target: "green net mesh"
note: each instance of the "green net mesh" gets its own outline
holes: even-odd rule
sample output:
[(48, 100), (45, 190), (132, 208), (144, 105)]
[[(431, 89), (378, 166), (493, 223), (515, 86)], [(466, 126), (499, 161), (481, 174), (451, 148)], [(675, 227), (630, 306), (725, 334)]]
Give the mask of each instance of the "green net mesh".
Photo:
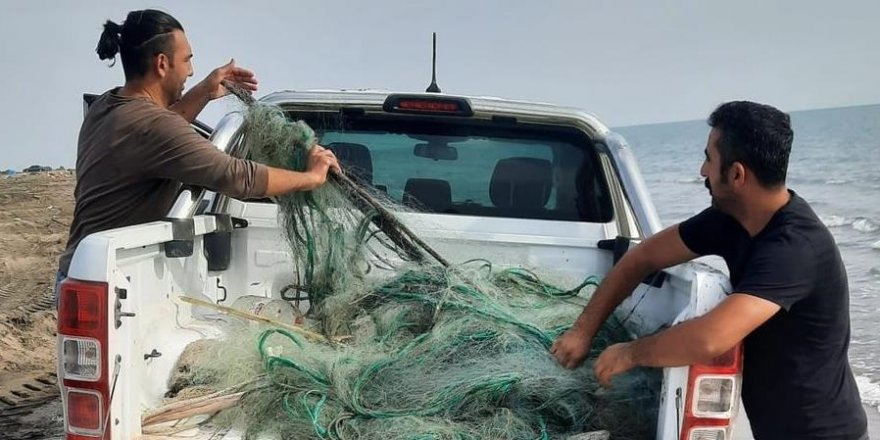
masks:
[[(404, 208), (374, 192), (369, 204), (345, 185), (330, 183), (316, 190), (277, 197), (283, 231), (289, 243), (297, 289), (307, 293), (311, 304), (304, 325), (327, 336), (329, 342), (314, 342), (280, 328), (247, 327), (228, 332), (227, 341), (201, 353), (192, 382), (222, 387), (252, 380), (240, 404), (217, 417), (216, 422), (243, 429), (250, 439), (264, 434), (278, 438), (399, 439), (553, 439), (594, 430), (609, 430), (614, 439), (652, 438), (655, 429), (661, 373), (642, 368), (616, 378), (612, 389), (600, 388), (591, 370), (592, 361), (607, 345), (629, 339), (626, 330), (613, 318), (599, 331), (586, 365), (572, 371), (560, 367), (547, 351), (555, 338), (572, 325), (598, 281), (592, 276), (570, 289), (559, 288), (524, 269), (496, 267), (486, 260), (474, 260), (446, 267), (412, 250), (375, 202), (396, 213)], [(275, 167), (304, 170), (308, 151), (316, 143), (314, 132), (303, 122), (290, 122), (279, 109), (258, 103), (247, 110), (245, 142), (251, 158)]]

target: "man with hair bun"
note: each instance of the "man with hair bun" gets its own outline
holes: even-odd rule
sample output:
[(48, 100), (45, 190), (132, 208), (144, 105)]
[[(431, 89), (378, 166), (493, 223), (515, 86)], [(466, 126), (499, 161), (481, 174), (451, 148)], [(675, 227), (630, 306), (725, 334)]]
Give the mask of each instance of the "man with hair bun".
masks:
[(96, 49), (99, 59), (113, 61), (120, 56), (125, 77), (125, 85), (107, 91), (93, 102), (83, 122), (78, 139), (76, 201), (67, 247), (59, 262), (58, 283), (65, 278), (75, 250), (81, 239), (95, 232), (162, 219), (170, 209), (181, 183), (200, 186), (238, 198), (256, 198), (314, 189), (324, 184), (330, 169), (341, 172), (336, 158), (331, 151), (317, 145), (310, 151), (305, 172), (274, 168), (226, 155), (197, 133), (189, 125), (210, 101), (229, 94), (222, 83), (229, 81), (251, 91), (256, 91), (257, 82), (252, 72), (235, 65), (234, 60), (216, 69), (184, 94), (186, 79), (193, 75), (192, 60), (193, 54), (182, 25), (171, 15), (157, 10), (130, 11), (122, 25), (109, 20), (105, 24)]

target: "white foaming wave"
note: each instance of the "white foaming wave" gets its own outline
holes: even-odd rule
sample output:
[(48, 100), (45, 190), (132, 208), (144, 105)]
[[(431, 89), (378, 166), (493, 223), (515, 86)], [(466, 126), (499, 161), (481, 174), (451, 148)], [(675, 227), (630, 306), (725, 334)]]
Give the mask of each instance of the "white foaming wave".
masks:
[(820, 220), (829, 228), (838, 227), (850, 224), (850, 220), (845, 217), (834, 215), (828, 216), (820, 216)]
[(870, 245), (871, 248), (878, 250), (880, 250), (880, 240), (877, 241)]
[(869, 378), (861, 376), (856, 376), (855, 378), (860, 394), (863, 405), (864, 404), (880, 411), (880, 384), (874, 382)]
[(675, 183), (683, 183), (687, 184), (702, 183), (704, 182), (705, 178), (701, 177), (691, 177), (689, 178), (683, 178), (677, 179), (676, 178)]
[(833, 228), (845, 226), (849, 226), (856, 231), (867, 233), (875, 232), (880, 230), (880, 225), (868, 218), (860, 217), (849, 218), (836, 215), (827, 215), (829, 216), (820, 215), (819, 218), (828, 228)]
[(840, 185), (849, 183), (850, 181), (846, 179), (829, 179), (824, 182), (825, 184), (834, 185)]
[(852, 223), (852, 227), (856, 230), (862, 232), (874, 232), (880, 230), (880, 226), (871, 220), (866, 218), (856, 218)]

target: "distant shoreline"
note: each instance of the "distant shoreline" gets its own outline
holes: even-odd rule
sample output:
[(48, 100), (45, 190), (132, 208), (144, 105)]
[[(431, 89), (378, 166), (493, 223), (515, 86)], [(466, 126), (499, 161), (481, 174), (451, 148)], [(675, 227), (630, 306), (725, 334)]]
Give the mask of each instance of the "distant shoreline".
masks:
[[(610, 127), (612, 130), (623, 129), (640, 128), (644, 127), (646, 128), (665, 125), (675, 124), (698, 123), (705, 123), (705, 119), (701, 119), (696, 119), (679, 120), (654, 122), (619, 125), (614, 125)], [(782, 109), (791, 115), (796, 115), (806, 113), (825, 111), (856, 109), (870, 107), (880, 107), (880, 103), (869, 103), (865, 104), (858, 104), (833, 107), (825, 107), (808, 109), (790, 110)]]

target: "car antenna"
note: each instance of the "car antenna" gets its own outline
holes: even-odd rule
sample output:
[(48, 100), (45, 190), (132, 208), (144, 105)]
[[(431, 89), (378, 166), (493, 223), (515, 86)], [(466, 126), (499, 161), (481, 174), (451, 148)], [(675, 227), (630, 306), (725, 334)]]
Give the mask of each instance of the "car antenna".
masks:
[(441, 90), (437, 84), (436, 79), (436, 65), (437, 43), (437, 38), (436, 32), (433, 32), (433, 50), (432, 73), (432, 81), (426, 90), (426, 92), (431, 93), (441, 93)]

